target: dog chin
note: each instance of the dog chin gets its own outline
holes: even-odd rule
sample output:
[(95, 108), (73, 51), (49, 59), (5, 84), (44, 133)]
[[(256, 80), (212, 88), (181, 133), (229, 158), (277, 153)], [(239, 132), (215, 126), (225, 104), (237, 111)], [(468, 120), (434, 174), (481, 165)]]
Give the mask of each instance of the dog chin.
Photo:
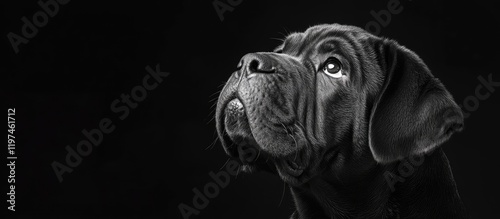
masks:
[(240, 141), (239, 144), (232, 142), (237, 148), (236, 156), (232, 156), (235, 158), (241, 163), (239, 171), (247, 173), (252, 173), (260, 171), (264, 171), (272, 173), (279, 175), (281, 179), (290, 184), (294, 185), (298, 185), (303, 183), (306, 170), (307, 166), (298, 166), (301, 165), (297, 162), (292, 161), (291, 157), (277, 157), (270, 154), (264, 150), (260, 149), (259, 145), (253, 144), (248, 144), (247, 142), (256, 142), (251, 140), (249, 141)]
[(258, 145), (253, 145), (249, 147), (248, 145), (238, 145), (239, 150), (238, 158), (241, 163), (239, 171), (246, 173), (254, 173), (259, 171), (263, 171), (272, 173), (277, 175), (286, 183), (292, 186), (299, 186), (306, 182), (310, 179), (309, 172), (307, 171), (308, 167), (298, 161), (294, 161), (293, 157), (277, 157), (270, 154), (261, 149), (260, 150)]

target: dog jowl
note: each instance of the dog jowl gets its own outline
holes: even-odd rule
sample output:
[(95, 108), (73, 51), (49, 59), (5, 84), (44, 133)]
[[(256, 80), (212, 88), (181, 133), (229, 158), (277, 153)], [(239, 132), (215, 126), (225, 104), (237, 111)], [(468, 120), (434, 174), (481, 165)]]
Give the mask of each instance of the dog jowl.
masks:
[[(313, 26), (304, 32), (290, 34), (274, 51), (250, 53), (243, 56), (221, 92), (217, 103), (216, 120), (218, 134), (227, 155), (242, 159), (244, 170), (266, 170), (277, 174), (290, 187), (296, 207), (292, 218), (459, 218), (466, 215), (455, 184), (447, 158), (439, 146), (455, 132), (461, 131), (463, 124), (462, 112), (441, 82), (433, 76), (425, 64), (415, 53), (392, 40), (375, 36), (357, 27), (334, 24)], [(397, 162), (409, 156), (429, 154), (425, 162), (394, 193), (386, 184), (384, 172), (397, 170)], [(248, 163), (237, 149), (242, 143), (259, 151), (258, 158)]]

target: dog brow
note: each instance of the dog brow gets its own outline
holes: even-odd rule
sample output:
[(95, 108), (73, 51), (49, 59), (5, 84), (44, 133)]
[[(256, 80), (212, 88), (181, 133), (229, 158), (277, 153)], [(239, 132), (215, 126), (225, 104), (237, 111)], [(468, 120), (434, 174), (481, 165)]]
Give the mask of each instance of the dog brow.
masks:
[(316, 46), (318, 53), (323, 54), (334, 52), (340, 47), (339, 44), (338, 38), (336, 36), (335, 38), (331, 37), (330, 37), (319, 42), (317, 46)]

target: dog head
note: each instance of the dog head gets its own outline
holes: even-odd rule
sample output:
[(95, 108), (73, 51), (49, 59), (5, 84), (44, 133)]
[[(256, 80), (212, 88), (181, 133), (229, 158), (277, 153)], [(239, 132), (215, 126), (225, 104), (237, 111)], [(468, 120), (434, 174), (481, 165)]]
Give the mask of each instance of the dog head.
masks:
[[(451, 134), (462, 129), (463, 117), (460, 109), (440, 81), (432, 75), (427, 67), (417, 55), (394, 41), (375, 36), (357, 27), (333, 24), (314, 26), (301, 33), (290, 34), (273, 52), (258, 52), (244, 55), (237, 65), (237, 69), (229, 78), (219, 97), (216, 112), (217, 132), (228, 155), (241, 158), (247, 166), (268, 166), (277, 171), (283, 180), (292, 185), (299, 185), (329, 169), (341, 174), (348, 169), (362, 173), (371, 167), (365, 163), (389, 163), (410, 155), (429, 152), (449, 138)], [(259, 158), (248, 160), (241, 154), (248, 148), (259, 150)], [(351, 171), (345, 175), (357, 175)]]

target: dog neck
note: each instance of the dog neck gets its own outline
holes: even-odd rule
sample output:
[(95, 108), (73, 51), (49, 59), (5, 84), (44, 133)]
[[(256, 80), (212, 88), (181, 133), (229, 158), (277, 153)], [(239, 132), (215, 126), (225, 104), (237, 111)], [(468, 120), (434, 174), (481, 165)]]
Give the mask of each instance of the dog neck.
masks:
[[(322, 176), (315, 177), (305, 184), (299, 187), (291, 187), (297, 209), (298, 218), (397, 218), (408, 217), (425, 218), (438, 212), (442, 218), (461, 218), (466, 214), (462, 204), (455, 201), (460, 199), (454, 183), (446, 180), (452, 178), (446, 157), (440, 148), (434, 153), (426, 157), (425, 162), (415, 170), (415, 173), (396, 185), (395, 190), (391, 189), (384, 175), (388, 170), (397, 174), (399, 162), (386, 165), (375, 164), (364, 174), (358, 174), (358, 178), (344, 178), (342, 174), (328, 171)], [(432, 206), (437, 209), (429, 209), (428, 206)], [(457, 210), (456, 205), (463, 207)], [(428, 197), (434, 197), (431, 201)]]
[(383, 188), (384, 184), (383, 174), (371, 174), (363, 179), (358, 181), (350, 180), (343, 181), (338, 179), (335, 173), (331, 172), (326, 176), (313, 178), (305, 185), (299, 188), (291, 188), (299, 213), (304, 214), (301, 218), (386, 218), (390, 215), (395, 216), (398, 211), (395, 203), (392, 198), (389, 188)]

